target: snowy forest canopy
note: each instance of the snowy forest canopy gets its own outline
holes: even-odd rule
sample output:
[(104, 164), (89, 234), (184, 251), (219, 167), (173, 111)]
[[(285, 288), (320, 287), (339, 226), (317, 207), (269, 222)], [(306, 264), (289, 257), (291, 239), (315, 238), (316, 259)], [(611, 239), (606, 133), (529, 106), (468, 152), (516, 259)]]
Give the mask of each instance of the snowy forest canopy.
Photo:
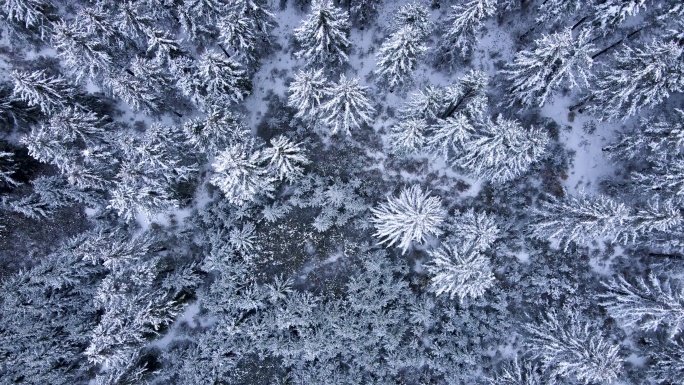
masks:
[(462, 384), (509, 385), (682, 384), (684, 369), (684, 2), (669, 0), (0, 0), (0, 384), (238, 384), (255, 385)]

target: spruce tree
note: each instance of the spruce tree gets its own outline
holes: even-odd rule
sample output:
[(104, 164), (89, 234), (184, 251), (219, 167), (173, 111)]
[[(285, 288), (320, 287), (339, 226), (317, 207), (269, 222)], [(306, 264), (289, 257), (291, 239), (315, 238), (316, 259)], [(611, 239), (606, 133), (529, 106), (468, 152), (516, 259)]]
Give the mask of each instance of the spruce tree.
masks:
[(305, 59), (307, 66), (320, 66), (345, 64), (348, 60), (348, 51), (350, 44), (348, 37), (350, 27), (347, 13), (334, 6), (330, 0), (314, 0), (310, 14), (302, 22), (301, 26), (294, 30), (294, 36), (302, 48), (295, 53), (297, 57)]

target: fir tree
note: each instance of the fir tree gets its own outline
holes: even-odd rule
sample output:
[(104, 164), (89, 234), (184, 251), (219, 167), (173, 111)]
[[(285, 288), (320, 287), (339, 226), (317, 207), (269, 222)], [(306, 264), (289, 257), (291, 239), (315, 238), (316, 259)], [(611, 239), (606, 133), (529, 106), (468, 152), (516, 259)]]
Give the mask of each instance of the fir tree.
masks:
[(594, 13), (593, 22), (598, 26), (600, 31), (605, 31), (612, 27), (615, 27), (622, 23), (627, 17), (635, 16), (646, 8), (646, 0), (609, 0), (597, 4), (594, 8)]
[(684, 91), (684, 75), (682, 55), (684, 51), (684, 46), (673, 42), (665, 42), (657, 40), (646, 45), (643, 49), (626, 47), (615, 55), (615, 65), (603, 71), (598, 77), (592, 88), (591, 103), (588, 108), (602, 119), (609, 120), (626, 119), (638, 113), (641, 109), (657, 106), (663, 102), (673, 93), (678, 93)]
[(497, 9), (497, 0), (470, 0), (461, 4), (452, 6), (448, 16), (446, 30), (437, 51), (444, 65), (448, 67), (454, 66), (459, 58), (464, 58), (469, 55), (477, 41), (477, 34), (482, 28), (486, 19), (493, 16)]
[(59, 22), (54, 25), (53, 38), (53, 44), (59, 55), (74, 74), (77, 80), (81, 81), (88, 77), (96, 79), (103, 77), (114, 70), (112, 57), (105, 49), (101, 42), (91, 39), (83, 27), (72, 23), (63, 22)]
[(350, 44), (348, 36), (350, 26), (347, 13), (332, 5), (331, 0), (314, 0), (310, 14), (294, 32), (294, 36), (301, 46), (300, 50), (296, 52), (296, 56), (305, 59), (307, 65), (331, 65), (344, 64), (349, 60), (347, 54)]
[(273, 174), (280, 180), (285, 180), (292, 182), (303, 175), (303, 170), (302, 166), (310, 163), (304, 153), (304, 149), (301, 143), (295, 143), (283, 135), (271, 139), (269, 147), (264, 148), (261, 155), (268, 163), (268, 167), (273, 170)]
[(474, 138), (466, 143), (464, 150), (464, 155), (458, 158), (457, 163), (474, 176), (496, 183), (504, 183), (516, 178), (528, 171), (532, 164), (538, 161), (545, 152), (549, 137), (539, 129), (533, 128), (526, 130), (516, 121), (498, 117), (497, 122), (489, 120), (480, 127)]
[(561, 32), (543, 36), (535, 42), (535, 49), (518, 52), (514, 60), (503, 73), (509, 78), (512, 84), (509, 91), (513, 98), (512, 103), (519, 102), (525, 107), (542, 107), (549, 99), (552, 92), (564, 87), (577, 88), (582, 85), (589, 86), (590, 69), (593, 63), (592, 54), (596, 51), (590, 40), (590, 34), (588, 30), (581, 32), (577, 37), (573, 38), (571, 29), (567, 28)]
[(17, 186), (21, 183), (17, 181), (12, 177), (18, 169), (14, 159), (14, 153), (5, 151), (0, 151), (0, 186), (4, 185), (5, 187), (12, 186)]
[(391, 127), (390, 138), (390, 144), (393, 152), (401, 154), (410, 154), (419, 152), (424, 148), (426, 140), (425, 135), (428, 125), (426, 120), (415, 118), (403, 119), (397, 124)]
[(14, 84), (13, 96), (25, 102), (30, 106), (38, 106), (44, 114), (50, 114), (67, 106), (75, 91), (74, 87), (69, 84), (66, 80), (59, 76), (55, 77), (47, 75), (44, 71), (24, 72), (15, 71), (11, 74)]
[(214, 51), (208, 51), (201, 57), (197, 75), (204, 88), (208, 101), (213, 101), (226, 104), (235, 103), (239, 103), (249, 92), (249, 84), (245, 76), (245, 71), (240, 64)]
[(320, 70), (315, 71), (311, 70), (300, 71), (296, 74), (293, 82), (289, 85), (288, 90), (289, 95), (288, 100), (288, 106), (295, 108), (297, 112), (294, 117), (307, 121), (315, 121), (320, 112), (320, 108), (325, 98), (330, 96), (329, 86), (328, 81)]
[(492, 271), (492, 267), (488, 257), (482, 254), (482, 250), (470, 240), (452, 245), (441, 247), (429, 253), (432, 259), (426, 267), (428, 272), (431, 276), (431, 289), (438, 296), (446, 292), (452, 300), (456, 296), (462, 301), (468, 297), (481, 297), (494, 283), (495, 279)]
[(401, 190), (399, 197), (390, 197), (387, 202), (371, 210), (374, 216), (372, 220), (377, 230), (374, 236), (381, 239), (380, 243), (390, 247), (396, 244), (405, 253), (414, 241), (422, 243), (429, 237), (437, 236), (442, 233), (441, 226), (447, 213), (442, 208), (440, 197), (429, 196), (429, 192), (423, 192), (419, 186), (413, 186)]
[(205, 117), (200, 117), (191, 119), (186, 122), (183, 127), (186, 135), (191, 145), (197, 150), (210, 156), (213, 156), (227, 147), (231, 143), (244, 140), (251, 135), (250, 131), (242, 122), (240, 116), (225, 108), (215, 106), (211, 106)]
[(424, 54), (428, 49), (423, 43), (422, 33), (413, 26), (405, 26), (393, 34), (383, 43), (377, 55), (377, 67), (376, 74), (380, 77), (381, 81), (385, 82), (391, 90), (402, 85), (410, 78), (412, 73), (416, 67), (418, 58)]
[(684, 325), (684, 288), (678, 280), (662, 279), (651, 273), (647, 279), (639, 277), (633, 283), (628, 281), (622, 276), (615, 280), (604, 284), (608, 292), (599, 296), (605, 300), (603, 304), (608, 310), (609, 314), (623, 325), (630, 327), (637, 327), (646, 332), (652, 332), (661, 327), (666, 329), (672, 339), (681, 332)]
[(359, 84), (359, 79), (347, 79), (345, 75), (342, 75), (338, 83), (330, 88), (329, 91), (331, 98), (321, 106), (323, 111), (322, 122), (331, 128), (332, 134), (342, 131), (349, 135), (352, 129), (358, 129), (364, 124), (372, 124), (375, 111), (366, 94), (368, 87)]
[(430, 12), (425, 5), (414, 1), (406, 4), (399, 8), (393, 16), (393, 19), (390, 27), (393, 33), (394, 34), (405, 28), (409, 28), (415, 31), (418, 39), (425, 39), (432, 31), (433, 25), (430, 19)]
[(581, 322), (574, 316), (567, 322), (561, 322), (555, 313), (549, 313), (539, 324), (528, 324), (526, 328), (530, 334), (530, 350), (533, 356), (541, 360), (543, 367), (548, 370), (552, 375), (564, 378), (574, 378), (583, 384), (610, 382), (617, 378), (622, 369), (622, 360), (619, 356), (619, 346), (606, 341), (589, 322)]
[(263, 157), (261, 151), (257, 149), (253, 141), (247, 141), (243, 143), (235, 143), (217, 155), (216, 159), (212, 164), (214, 174), (211, 179), (211, 183), (218, 187), (222, 191), (229, 202), (236, 205), (241, 205), (255, 201), (258, 197), (263, 195), (268, 196), (274, 191), (276, 178), (271, 175), (268, 168), (263, 165), (261, 161)]

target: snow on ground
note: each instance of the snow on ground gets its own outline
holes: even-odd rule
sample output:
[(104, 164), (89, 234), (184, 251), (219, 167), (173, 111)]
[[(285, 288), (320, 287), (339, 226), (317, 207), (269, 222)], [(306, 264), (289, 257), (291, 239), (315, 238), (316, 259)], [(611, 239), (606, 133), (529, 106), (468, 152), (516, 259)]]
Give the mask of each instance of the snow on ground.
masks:
[(608, 123), (596, 121), (592, 117), (584, 115), (574, 115), (569, 114), (569, 107), (575, 102), (569, 97), (557, 96), (541, 108), (541, 115), (552, 119), (561, 126), (560, 140), (564, 145), (575, 152), (569, 172), (568, 178), (563, 182), (569, 194), (576, 194), (581, 191), (589, 193), (596, 193), (601, 179), (611, 176), (614, 171), (614, 166), (601, 149), (614, 139), (615, 131), (621, 127), (621, 123)]

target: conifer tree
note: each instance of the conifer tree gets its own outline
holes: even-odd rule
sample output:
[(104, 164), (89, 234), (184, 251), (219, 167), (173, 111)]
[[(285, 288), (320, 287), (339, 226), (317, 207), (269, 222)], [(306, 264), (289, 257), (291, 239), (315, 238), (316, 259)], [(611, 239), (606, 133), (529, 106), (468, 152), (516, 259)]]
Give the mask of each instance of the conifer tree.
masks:
[(380, 243), (390, 247), (396, 245), (405, 253), (414, 241), (422, 243), (429, 237), (439, 236), (442, 232), (441, 227), (447, 212), (441, 206), (441, 199), (430, 195), (429, 191), (423, 192), (419, 186), (413, 186), (402, 190), (398, 197), (390, 197), (387, 202), (371, 210), (374, 216), (373, 221), (377, 230), (374, 236), (380, 239)]
[(289, 85), (288, 90), (289, 95), (288, 100), (288, 106), (295, 108), (297, 112), (294, 117), (307, 121), (315, 121), (320, 113), (320, 109), (326, 97), (330, 96), (329, 86), (328, 81), (321, 70), (302, 70), (296, 74), (293, 82)]
[(491, 181), (493, 183), (504, 183), (516, 178), (528, 171), (532, 164), (538, 161), (545, 152), (549, 137), (538, 128), (524, 129), (519, 122), (498, 117), (496, 121), (488, 120), (480, 126), (474, 137), (465, 144), (463, 154), (456, 163), (476, 177)]
[(684, 91), (684, 63), (682, 59), (684, 52), (684, 46), (674, 42), (666, 42), (657, 40), (641, 48), (632, 48), (627, 46), (622, 50), (615, 54), (615, 64), (601, 72), (592, 88), (592, 95), (589, 110), (601, 118), (607, 120), (624, 120), (638, 113), (641, 109), (657, 106), (663, 102), (673, 93), (678, 93)]
[(113, 60), (111, 56), (106, 50), (102, 43), (91, 38), (82, 26), (66, 22), (59, 22), (54, 24), (53, 37), (53, 43), (60, 56), (79, 81), (89, 78), (97, 79), (102, 77), (106, 78), (109, 73), (114, 71)]
[(207, 101), (211, 101), (225, 104), (238, 103), (249, 93), (249, 84), (245, 75), (245, 71), (240, 64), (214, 51), (209, 51), (202, 55), (199, 66), (197, 75), (204, 88)]
[(332, 135), (341, 131), (350, 136), (352, 129), (358, 129), (364, 124), (372, 124), (375, 111), (366, 94), (368, 87), (360, 85), (358, 78), (347, 79), (345, 75), (342, 75), (338, 83), (330, 88), (329, 91), (331, 98), (325, 103), (321, 107), (323, 111), (322, 121), (331, 128)]
[(457, 63), (459, 59), (469, 56), (473, 48), (477, 41), (477, 35), (484, 25), (484, 21), (488, 18), (494, 15), (497, 9), (497, 0), (471, 0), (457, 5), (452, 6), (448, 15), (445, 32), (438, 47), (438, 55), (442, 66), (448, 67), (452, 67)]
[(256, 146), (254, 140), (241, 143), (234, 143), (217, 155), (216, 159), (212, 164), (214, 174), (211, 179), (211, 183), (218, 187), (224, 193), (227, 200), (231, 203), (239, 206), (247, 203), (256, 201), (260, 196), (269, 196), (275, 189), (275, 183), (276, 179), (262, 163), (263, 156), (261, 151)]
[(422, 33), (412, 26), (405, 26), (393, 34), (383, 43), (377, 55), (377, 67), (376, 74), (380, 77), (381, 81), (385, 82), (391, 90), (404, 84), (410, 77), (417, 65), (418, 58), (424, 54), (428, 49), (423, 43)]
[(604, 339), (594, 326), (587, 322), (579, 321), (577, 315), (571, 315), (566, 323), (561, 320), (551, 311), (539, 324), (529, 324), (525, 327), (530, 334), (530, 350), (534, 357), (540, 359), (544, 368), (550, 371), (552, 375), (575, 380), (585, 384), (596, 383), (607, 383), (616, 379), (621, 371), (623, 363), (619, 355), (619, 346), (612, 344)]
[(542, 107), (548, 100), (553, 92), (563, 87), (577, 88), (583, 85), (589, 86), (590, 69), (593, 63), (592, 56), (595, 51), (594, 46), (591, 42), (590, 34), (588, 30), (581, 31), (577, 37), (573, 38), (571, 29), (567, 28), (561, 32), (543, 36), (535, 42), (535, 48), (531, 50), (524, 50), (517, 53), (514, 60), (503, 72), (510, 80), (512, 84), (509, 90), (512, 97), (511, 104), (519, 102), (525, 107)]
[(300, 50), (295, 53), (297, 57), (305, 59), (307, 65), (337, 65), (346, 63), (348, 59), (347, 55), (350, 44), (348, 36), (350, 26), (347, 13), (334, 6), (330, 0), (314, 0), (310, 14), (302, 22), (301, 26), (294, 30), (294, 35), (301, 46)]
[(13, 71), (11, 75), (14, 83), (13, 96), (25, 102), (30, 106), (38, 106), (44, 114), (50, 114), (67, 106), (75, 91), (74, 87), (69, 84), (64, 78), (57, 76), (50, 76), (42, 71), (27, 72)]

